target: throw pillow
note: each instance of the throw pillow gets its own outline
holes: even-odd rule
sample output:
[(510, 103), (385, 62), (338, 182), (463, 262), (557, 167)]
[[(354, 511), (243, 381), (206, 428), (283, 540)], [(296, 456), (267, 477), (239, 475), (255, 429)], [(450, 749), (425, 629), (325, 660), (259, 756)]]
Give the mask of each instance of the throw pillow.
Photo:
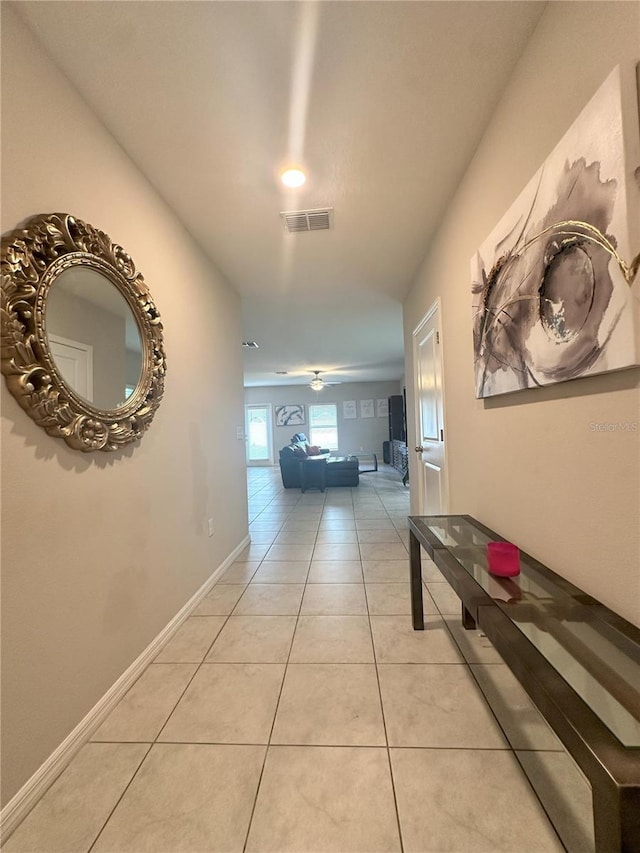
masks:
[(318, 446), (308, 445), (306, 449), (306, 452), (307, 456), (316, 456), (321, 455), (321, 450)]
[(306, 458), (306, 454), (304, 449), (301, 447), (294, 447), (293, 450), (294, 456), (302, 458)]

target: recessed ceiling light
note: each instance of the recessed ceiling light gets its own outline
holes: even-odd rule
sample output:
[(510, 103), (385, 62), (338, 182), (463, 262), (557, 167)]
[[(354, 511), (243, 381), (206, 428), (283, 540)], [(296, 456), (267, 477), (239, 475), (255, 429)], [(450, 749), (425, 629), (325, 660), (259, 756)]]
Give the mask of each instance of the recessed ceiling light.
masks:
[(290, 188), (296, 188), (302, 186), (306, 181), (306, 177), (303, 171), (297, 168), (292, 168), (284, 171), (281, 175), (282, 184)]

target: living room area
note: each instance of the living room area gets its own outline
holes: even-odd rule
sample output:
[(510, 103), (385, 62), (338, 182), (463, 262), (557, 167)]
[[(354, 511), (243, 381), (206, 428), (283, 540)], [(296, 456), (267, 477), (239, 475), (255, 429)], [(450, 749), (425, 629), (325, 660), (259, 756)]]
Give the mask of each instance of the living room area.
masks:
[(262, 386), (245, 388), (245, 436), (248, 467), (280, 466), (284, 488), (301, 488), (301, 477), (308, 476), (313, 484), (326, 481), (326, 485), (356, 487), (363, 482), (359, 475), (386, 470), (387, 478), (407, 486), (407, 435), (404, 379), (402, 375), (394, 381), (332, 383), (315, 391), (307, 383), (293, 386)]

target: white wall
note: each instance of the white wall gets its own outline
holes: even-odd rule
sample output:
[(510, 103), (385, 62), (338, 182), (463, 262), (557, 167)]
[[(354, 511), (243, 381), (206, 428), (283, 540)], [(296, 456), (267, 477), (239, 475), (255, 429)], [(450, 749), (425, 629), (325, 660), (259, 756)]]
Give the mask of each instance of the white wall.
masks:
[[(633, 622), (640, 624), (640, 463), (639, 432), (592, 432), (591, 422), (640, 422), (639, 370), (633, 369), (481, 401), (474, 398), (470, 279), (470, 258), (617, 63), (640, 60), (640, 5), (636, 2), (572, 3), (549, 3), (516, 69), (473, 160), (451, 203), (404, 305), (407, 378), (412, 375), (411, 333), (438, 295), (442, 300), (446, 424), (452, 511), (474, 515)], [(407, 382), (411, 442), (415, 434), (411, 381)], [(634, 252), (640, 251), (640, 236), (637, 232)], [(417, 478), (412, 477), (413, 505)], [(637, 115), (630, 114), (638, 133)]]
[[(35, 426), (2, 384), (2, 655), (2, 797), (7, 801), (247, 534), (244, 444), (236, 439), (236, 427), (243, 423), (240, 301), (136, 168), (55, 68), (9, 6), (2, 3), (2, 230), (11, 230), (31, 214), (66, 211), (102, 229), (130, 253), (148, 283), (163, 320), (168, 367), (165, 396), (151, 428), (138, 445), (118, 453), (84, 455)], [(207, 536), (207, 518), (214, 517), (216, 535)]]
[[(339, 445), (339, 454), (344, 455), (362, 450), (379, 453), (379, 461), (382, 462), (382, 442), (389, 439), (388, 417), (361, 418), (359, 401), (371, 399), (388, 399), (389, 396), (402, 393), (402, 385), (397, 381), (346, 383), (326, 387), (320, 392), (314, 392), (308, 385), (270, 386), (245, 388), (245, 404), (272, 404), (272, 418), (275, 414), (275, 406), (291, 404), (314, 404), (337, 403)], [(278, 463), (280, 449), (288, 445), (293, 434), (297, 432), (303, 432), (309, 437), (308, 409), (305, 409), (306, 425), (298, 427), (273, 427), (273, 459)], [(355, 400), (357, 404), (357, 419), (344, 419), (342, 402), (346, 400)]]

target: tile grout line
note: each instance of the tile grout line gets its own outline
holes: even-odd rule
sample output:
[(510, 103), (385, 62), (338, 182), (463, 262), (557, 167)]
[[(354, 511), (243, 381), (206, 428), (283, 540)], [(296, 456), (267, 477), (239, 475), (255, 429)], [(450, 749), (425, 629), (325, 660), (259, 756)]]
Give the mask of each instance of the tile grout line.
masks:
[[(148, 748), (131, 778), (116, 801), (93, 841), (87, 850), (88, 853), (93, 849), (122, 800), (140, 771), (154, 746), (158, 745), (158, 740), (186, 692), (200, 670), (205, 663), (207, 655), (226, 626), (238, 603), (243, 596), (251, 581), (250, 579), (244, 586), (243, 593), (228, 614), (208, 614), (224, 616), (224, 622), (204, 654), (201, 660), (196, 666), (194, 672), (177, 699), (163, 724), (152, 741), (142, 741), (149, 744)], [(255, 575), (264, 559), (257, 561), (258, 565), (251, 577)], [(130, 689), (136, 684), (149, 667), (146, 668)], [(175, 743), (182, 744), (187, 742), (180, 741)], [(154, 661), (150, 661), (149, 666), (153, 665)], [(219, 586), (218, 581), (213, 587)], [(122, 743), (120, 740), (113, 743)]]
[[(390, 747), (396, 750), (444, 751), (479, 752), (507, 753), (511, 750), (506, 747), (502, 749), (497, 747), (466, 747), (425, 745), (411, 745), (399, 746)], [(342, 749), (385, 749), (379, 744), (322, 744), (288, 743), (286, 744), (270, 744), (274, 746), (281, 746), (301, 748)], [(227, 746), (268, 746), (264, 743), (252, 742), (203, 741), (190, 741), (166, 740), (156, 745)], [(148, 741), (101, 741), (95, 743), (115, 745), (147, 745), (151, 747), (155, 743)], [(562, 750), (535, 750), (530, 748), (521, 750), (517, 752), (542, 752), (554, 755), (564, 754)], [(359, 663), (334, 664), (335, 666), (344, 666), (373, 667), (375, 664)], [(325, 665), (321, 663), (299, 664), (294, 662), (291, 666), (314, 666)], [(270, 666), (277, 666), (278, 664), (264, 664)]]
[[(356, 537), (360, 559), (360, 570), (365, 598), (367, 605), (367, 615), (370, 632), (374, 662), (376, 669), (376, 677), (378, 685), (378, 691), (384, 730), (387, 753), (387, 757), (394, 801), (394, 806), (396, 815), (397, 829), (401, 852), (403, 849), (403, 844), (398, 811), (396, 794), (390, 757), (386, 727), (386, 721), (384, 715), (375, 648), (368, 605), (368, 601), (364, 579), (364, 573), (362, 563), (362, 555), (359, 538), (356, 531)], [(254, 815), (267, 757), (272, 737), (278, 710), (290, 662), (291, 652), (300, 616), (302, 605), (308, 584), (308, 577), (310, 572), (311, 562), (305, 583), (304, 588), (297, 617), (284, 675), (269, 738), (269, 743), (265, 752), (265, 757), (258, 784), (243, 850), (246, 850), (246, 848)], [(319, 526), (316, 531), (316, 535), (311, 557), (312, 562), (319, 529)], [(351, 502), (353, 509), (355, 523), (355, 504), (353, 500), (353, 492), (351, 489)], [(326, 507), (326, 498), (323, 502), (323, 515)], [(390, 521), (390, 517), (385, 506), (385, 511)]]
[[(88, 853), (93, 849), (122, 800), (140, 771), (154, 746), (158, 745), (158, 740), (183, 697), (203, 665), (208, 654), (229, 620), (231, 614), (219, 614), (224, 616), (224, 622), (205, 652), (201, 661), (197, 663), (194, 672), (175, 702), (164, 722), (155, 736), (151, 741), (144, 741), (140, 743), (148, 743), (149, 747), (132, 776), (113, 806), (93, 841), (87, 850)], [(131, 687), (127, 694), (155, 662), (151, 661)], [(130, 743), (130, 741), (114, 741), (113, 743)], [(172, 665), (169, 661), (159, 665)], [(105, 741), (93, 741), (88, 742), (102, 743)]]
[[(296, 620), (292, 634), (279, 692), (275, 708), (272, 722), (268, 737), (255, 795), (247, 827), (246, 833), (242, 850), (245, 853), (247, 846), (256, 808), (261, 786), (274, 728), (287, 674), (289, 663), (297, 629), (307, 584), (305, 579), (303, 592), (298, 607), (298, 611), (296, 615)], [(308, 576), (310, 569), (311, 561), (310, 559), (307, 575)], [(317, 532), (314, 540), (314, 549), (317, 536)]]
[[(161, 735), (186, 692), (205, 662), (206, 658), (214, 644), (229, 620), (231, 613), (225, 615), (224, 622), (209, 646), (206, 651), (201, 661), (196, 666), (194, 672), (177, 699), (167, 717), (154, 738), (150, 741), (143, 741), (143, 743), (149, 743), (149, 747), (131, 778), (116, 801), (113, 807), (87, 851), (89, 853), (93, 849), (114, 813), (140, 771), (154, 746), (158, 745), (158, 739)], [(140, 679), (154, 662), (152, 660), (141, 674)], [(139, 679), (137, 679), (130, 689), (137, 683)], [(121, 741), (117, 741), (113, 743), (124, 743)], [(218, 585), (217, 582), (214, 587)]]
[[(485, 694), (483, 690), (480, 682), (477, 678), (470, 663), (465, 659), (470, 674), (483, 701), (489, 710), (501, 732), (508, 746), (508, 750), (519, 767), (526, 782), (533, 793), (548, 821), (551, 828), (558, 839), (564, 851), (568, 850), (567, 849), (556, 828), (551, 818), (545, 805), (538, 794), (529, 777), (522, 763), (518, 757), (518, 752), (513, 746), (505, 730)], [(526, 750), (532, 752), (537, 752), (540, 750)]]
[[(513, 746), (504, 728), (484, 692), (480, 681), (477, 679), (471, 664), (456, 638), (438, 604), (434, 602), (449, 635), (461, 654), (465, 666), (474, 683), (482, 701), (490, 713), (501, 733), (507, 746), (502, 752), (510, 752), (517, 763), (528, 785), (540, 805), (563, 849), (567, 849), (559, 835), (548, 813), (547, 809), (537, 793), (517, 755), (517, 751)], [(551, 750), (532, 750), (521, 750), (523, 751), (534, 752), (543, 751), (556, 752)], [(453, 614), (445, 614), (451, 616), (458, 617)]]
[(391, 759), (388, 732), (381, 687), (377, 656), (374, 639), (366, 583), (364, 583), (364, 571), (363, 574), (363, 582), (366, 605), (367, 605), (367, 615), (370, 633), (378, 690), (385, 740), (388, 765), (392, 790), (398, 835), (400, 846), (400, 852), (404, 851), (404, 845), (398, 806), (397, 795)]
[(116, 801), (100, 828), (95, 837), (87, 849), (86, 853), (91, 853), (118, 806), (133, 783), (134, 779), (138, 776), (141, 768), (145, 762), (154, 744), (153, 742), (144, 742), (148, 743), (148, 747), (126, 786)]

